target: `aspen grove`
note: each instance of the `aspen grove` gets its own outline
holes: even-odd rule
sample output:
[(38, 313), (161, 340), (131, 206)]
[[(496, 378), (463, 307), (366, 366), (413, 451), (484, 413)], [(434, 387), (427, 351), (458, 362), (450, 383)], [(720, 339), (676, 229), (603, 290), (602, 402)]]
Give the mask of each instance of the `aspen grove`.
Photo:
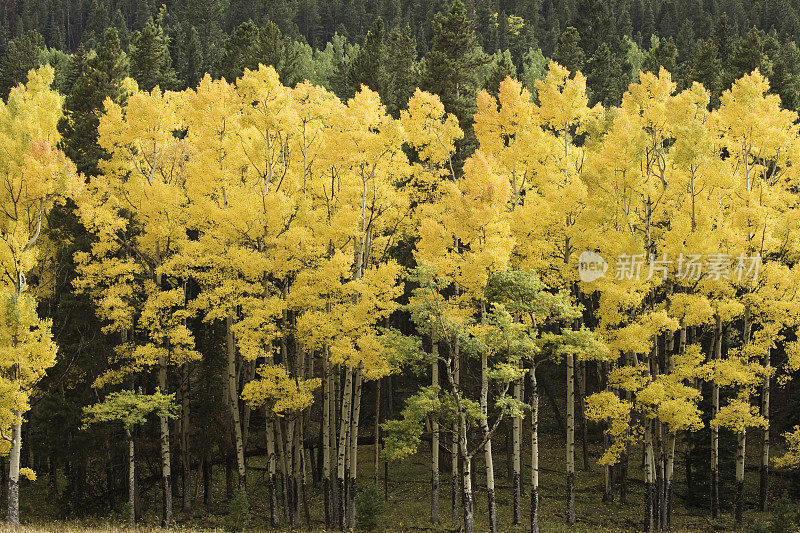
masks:
[[(89, 447), (88, 459), (69, 465), (105, 464), (110, 488), (120, 479), (126, 522), (133, 526), (157, 506), (162, 527), (174, 526), (199, 505), (212, 506), (215, 457), (226, 469), (226, 498), (243, 498), (263, 527), (339, 530), (363, 529), (361, 496), (421, 456), (426, 463), (414, 480), (425, 485), (427, 513), (416, 523), (465, 531), (543, 530), (584, 520), (577, 494), (589, 469), (603, 473), (589, 498), (605, 503), (637, 497), (635, 525), (646, 531), (675, 528), (677, 469), (700, 449), (710, 474), (699, 506), (715, 519), (729, 510), (736, 525), (772, 505), (776, 476), (800, 467), (800, 426), (775, 436), (770, 398), (789, 388), (800, 370), (800, 128), (797, 113), (786, 109), (758, 69), (733, 82), (712, 107), (710, 92), (697, 81), (681, 91), (667, 70), (643, 73), (624, 92), (619, 106), (589, 105), (586, 77), (552, 61), (531, 88), (507, 76), (494, 93), (481, 90), (469, 125), (445, 110), (444, 97), (418, 89), (394, 114), (366, 84), (347, 100), (307, 81), (287, 87), (273, 67), (261, 65), (230, 81), (206, 76), (186, 91), (145, 90), (127, 78), (97, 117), (97, 173), (80, 172), (59, 147), (63, 97), (51, 87), (53, 68), (34, 69), (1, 105), (0, 203), (0, 369), (2, 452), (7, 455), (7, 522), (16, 528), (36, 469), (58, 487), (58, 463), (39, 446), (25, 456), (27, 415), (42, 392), (40, 382), (59, 357), (60, 332), (46, 316), (65, 250), (75, 266), (74, 293), (87, 299), (102, 327), (101, 364), (77, 425), (114, 436)], [(542, 451), (547, 445), (563, 451), (554, 514), (543, 511)], [(81, 244), (61, 241), (57, 217), (71, 217), (83, 235)], [(544, 413), (560, 422), (558, 435), (539, 434)], [(746, 484), (746, 469), (758, 470), (758, 483)], [(119, 472), (108, 466), (121, 456)]]

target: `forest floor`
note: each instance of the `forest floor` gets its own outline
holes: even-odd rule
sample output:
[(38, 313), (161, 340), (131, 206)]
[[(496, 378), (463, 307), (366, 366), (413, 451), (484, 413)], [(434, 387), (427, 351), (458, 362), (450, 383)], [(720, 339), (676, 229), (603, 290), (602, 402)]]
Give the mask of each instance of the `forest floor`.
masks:
[[(640, 456), (634, 453), (630, 459), (627, 503), (620, 502), (618, 494), (614, 502), (602, 503), (603, 469), (596, 461), (602, 451), (599, 447), (590, 447), (588, 469), (583, 470), (581, 448), (577, 447), (576, 497), (577, 525), (566, 525), (564, 498), (565, 492), (564, 449), (555, 445), (556, 435), (544, 435), (540, 461), (541, 532), (640, 531), (643, 507)], [(430, 521), (429, 453), (420, 453), (402, 462), (389, 465), (388, 501), (383, 521), (388, 532), (434, 532), (459, 531), (452, 527), (449, 473), (443, 472), (441, 478), (440, 525), (432, 528)], [(705, 501), (688, 502), (683, 465), (676, 456), (676, 488), (672, 531), (723, 531), (748, 530), (748, 524), (768, 521), (768, 516), (755, 510), (758, 488), (757, 464), (756, 447), (754, 442), (749, 448), (746, 494), (745, 525), (737, 528), (733, 521), (729, 488), (722, 491), (723, 512), (717, 520), (712, 520)], [(55, 499), (47, 497), (45, 475), (39, 481), (24, 485), (21, 496), (24, 532), (71, 533), (77, 531), (117, 532), (125, 529), (121, 514), (113, 513), (101, 519), (50, 520), (60, 515)], [(200, 502), (191, 513), (181, 511), (181, 499), (175, 498), (177, 530), (185, 532), (223, 530), (226, 525), (228, 505), (226, 500), (224, 467), (214, 470), (213, 505), (208, 509)], [(501, 533), (529, 531), (529, 456), (525, 456), (522, 526), (511, 526), (513, 499), (506, 458), (500, 448), (495, 459), (499, 529)], [(250, 457), (248, 461), (248, 490), (252, 516), (251, 527), (253, 531), (266, 531), (269, 511), (263, 457)], [(324, 511), (321, 490), (312, 487), (309, 492), (311, 526), (304, 525), (294, 531), (324, 531)], [(159, 523), (159, 485), (153, 484), (144, 493), (145, 511), (143, 532), (158, 531), (147, 527)], [(484, 481), (482, 464), (477, 464), (476, 514), (476, 532), (488, 531), (486, 493), (482, 488)], [(361, 446), (359, 453), (359, 487), (371, 482), (374, 475), (373, 446)], [(772, 498), (783, 490), (787, 480), (779, 476), (772, 476)], [(448, 468), (449, 459), (443, 456), (442, 468)], [(381, 466), (380, 481), (382, 493), (384, 470)]]

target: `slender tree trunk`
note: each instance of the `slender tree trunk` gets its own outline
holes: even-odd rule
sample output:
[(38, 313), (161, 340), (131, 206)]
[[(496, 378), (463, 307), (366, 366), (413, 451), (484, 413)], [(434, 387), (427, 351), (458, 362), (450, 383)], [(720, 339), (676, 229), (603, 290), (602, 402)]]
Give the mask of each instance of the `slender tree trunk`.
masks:
[(491, 533), (496, 533), (497, 529), (497, 525), (495, 493), (494, 468), (492, 450), (492, 441), (490, 437), (490, 429), (488, 423), (488, 354), (484, 351), (481, 356), (481, 382), (480, 405), (482, 416), (480, 423), (485, 440), (484, 451), (486, 482), (489, 518), (489, 529)]
[(567, 493), (566, 495), (567, 517), (567, 524), (574, 525), (576, 520), (575, 511), (575, 491), (574, 487), (575, 467), (574, 447), (575, 441), (575, 392), (574, 369), (574, 357), (571, 353), (566, 356), (566, 368), (567, 374), (566, 381), (567, 385), (566, 396), (566, 480)]
[[(717, 518), (719, 513), (719, 480), (718, 476), (719, 460), (719, 429), (715, 426), (711, 426), (711, 463), (710, 467), (711, 479), (711, 506), (712, 518)], [(721, 360), (722, 334), (722, 324), (720, 316), (717, 314), (716, 321), (714, 344), (714, 359), (718, 361)], [(712, 380), (712, 419), (717, 417), (720, 407), (720, 390), (716, 380)]]
[(655, 524), (655, 515), (657, 511), (654, 506), (655, 498), (654, 475), (653, 425), (652, 420), (645, 419), (644, 423), (645, 427), (644, 432), (644, 479), (645, 483), (644, 498), (644, 514), (643, 527), (644, 531), (653, 531)]
[[(161, 416), (160, 419), (162, 471), (162, 483), (163, 496), (162, 519), (162, 527), (171, 527), (173, 524), (173, 514), (172, 495), (171, 472), (169, 422), (167, 416)], [(158, 380), (160, 392), (167, 394), (167, 374), (166, 363), (162, 360), (159, 365), (158, 374)]]
[(233, 427), (233, 435), (235, 442), (235, 449), (238, 478), (238, 486), (241, 488), (246, 486), (246, 469), (245, 465), (243, 436), (240, 416), (238, 390), (238, 385), (236, 363), (236, 348), (235, 339), (233, 331), (233, 317), (231, 311), (226, 318), (226, 337), (227, 359), (228, 392), (229, 396), (228, 400), (231, 413), (231, 423)]
[[(452, 429), (452, 444), (451, 467), (451, 496), (452, 518), (452, 524), (453, 528), (459, 528), (459, 494), (460, 490), (459, 483), (459, 427), (458, 422), (454, 422)], [(457, 388), (460, 383), (460, 362), (458, 356), (458, 346), (456, 343), (455, 349), (453, 377)]]
[(278, 489), (276, 485), (277, 472), (277, 463), (275, 437), (274, 419), (271, 412), (265, 408), (265, 413), (266, 425), (265, 429), (268, 460), (268, 486), (270, 513), (270, 521), (273, 526), (278, 526), (280, 522), (278, 512), (278, 506), (277, 497)]
[(654, 455), (655, 465), (656, 488), (654, 494), (655, 499), (654, 503), (656, 528), (663, 529), (666, 519), (666, 483), (665, 477), (666, 465), (663, 435), (663, 427), (659, 419), (653, 420), (654, 430), (655, 451)]
[[(767, 374), (762, 387), (761, 410), (761, 414), (767, 421), (768, 425), (762, 432), (762, 448), (759, 472), (759, 510), (766, 512), (768, 509), (769, 487), (770, 435), (769, 420), (770, 422), (770, 378)], [(770, 357), (770, 349), (768, 348), (765, 357), (765, 366), (768, 370), (771, 364)]]
[(463, 488), (462, 503), (464, 518), (464, 533), (474, 533), (474, 503), (472, 485), (472, 458), (467, 452), (467, 423), (465, 410), (464, 412), (463, 408), (459, 414), (459, 448), (463, 466), (462, 477)]
[(213, 496), (212, 492), (213, 482), (213, 465), (210, 457), (206, 456), (203, 459), (202, 467), (203, 475), (203, 503), (206, 508), (210, 507), (213, 503)]
[(299, 437), (298, 441), (301, 461), (301, 485), (303, 509), (307, 528), (311, 529), (311, 519), (308, 498), (308, 468), (307, 453), (308, 451), (305, 446), (305, 423), (303, 422), (299, 431)]
[(192, 506), (191, 457), (189, 450), (190, 416), (189, 399), (189, 364), (187, 361), (183, 366), (183, 371), (181, 401), (181, 416), (180, 420), (181, 438), (181, 450), (183, 490), (183, 510), (186, 512), (191, 511)]
[(349, 530), (355, 528), (355, 500), (357, 484), (358, 458), (358, 437), (363, 373), (360, 364), (354, 372), (355, 375), (353, 389), (353, 401), (350, 436), (350, 467), (348, 481), (348, 503), (347, 526)]
[[(387, 385), (386, 404), (387, 419), (392, 419), (393, 415), (393, 401), (392, 376), (390, 373), (386, 378)], [(384, 501), (388, 502), (389, 498), (389, 478), (388, 459), (384, 458), (383, 464), (384, 468), (383, 484), (384, 490)]]
[(665, 471), (666, 488), (665, 491), (665, 505), (666, 511), (663, 524), (663, 529), (671, 529), (671, 516), (673, 505), (674, 475), (674, 463), (676, 439), (676, 432), (672, 431), (668, 433), (667, 452)]
[(588, 441), (586, 420), (584, 412), (583, 402), (586, 395), (586, 364), (582, 361), (578, 361), (576, 366), (577, 404), (577, 412), (580, 422), (581, 438), (583, 469), (589, 471), (588, 447)]
[(746, 431), (737, 432), (737, 449), (736, 472), (736, 484), (734, 500), (734, 516), (737, 524), (741, 524), (743, 516), (744, 480), (745, 469), (746, 435)]
[[(434, 415), (431, 419), (432, 434), (431, 447), (431, 505), (430, 520), (433, 525), (439, 523), (439, 459), (440, 437), (438, 418)], [(432, 374), (432, 387), (439, 387), (439, 374), (438, 345), (435, 339), (432, 343), (432, 351), (433, 361), (431, 366)]]
[(129, 518), (129, 523), (131, 528), (135, 528), (136, 524), (135, 501), (135, 448), (133, 436), (130, 429), (126, 427), (126, 439), (127, 437), (129, 451), (128, 456), (128, 488)]
[(538, 384), (535, 372), (535, 365), (530, 368), (531, 394), (531, 508), (530, 513), (531, 517), (531, 533), (539, 533), (539, 439), (538, 435), (539, 413), (539, 401)]
[[(512, 481), (513, 487), (513, 525), (519, 525), (522, 521), (522, 466), (521, 454), (522, 428), (522, 417), (517, 417), (512, 419), (512, 444), (513, 466), (513, 477)], [(522, 402), (524, 382), (522, 377), (514, 383), (513, 395), (516, 401)]]
[(288, 425), (287, 434), (287, 441), (286, 445), (288, 470), (289, 474), (289, 487), (291, 507), (290, 508), (291, 520), (290, 525), (299, 526), (300, 512), (299, 483), (299, 458), (297, 440), (297, 434), (299, 422), (297, 415), (293, 415)]
[[(250, 419), (252, 411), (249, 404), (243, 401), (242, 406), (242, 412), (241, 416), (242, 422), (242, 434), (243, 454), (245, 462), (245, 471), (246, 469), (247, 447), (249, 440)], [(242, 388), (255, 378), (255, 374), (256, 366), (254, 361), (252, 362), (246, 361), (241, 364), (240, 374), (242, 374), (241, 383)]]
[(275, 420), (276, 434), (276, 438), (278, 458), (277, 458), (280, 469), (280, 485), (282, 497), (282, 512), (284, 521), (289, 523), (290, 527), (294, 527), (290, 486), (291, 482), (291, 466), (289, 461), (286, 440), (283, 433), (283, 422), (279, 420)]
[(337, 478), (339, 501), (339, 529), (344, 530), (346, 525), (347, 509), (347, 504), (348, 500), (346, 492), (346, 463), (349, 457), (348, 437), (351, 429), (351, 422), (353, 390), (353, 370), (350, 366), (345, 369), (345, 383), (342, 395), (342, 404), (337, 463)]
[(329, 431), (329, 438), (331, 458), (331, 480), (330, 484), (331, 492), (331, 513), (332, 527), (337, 527), (340, 523), (340, 501), (341, 495), (339, 489), (338, 476), (339, 444), (337, 421), (341, 419), (339, 411), (342, 403), (341, 392), (341, 372), (339, 366), (329, 366), (329, 380), (330, 384), (329, 388), (331, 393), (329, 408)]
[(22, 414), (18, 411), (14, 411), (13, 414), (15, 421), (12, 425), (11, 448), (9, 454), (9, 471), (8, 480), (7, 503), (8, 507), (7, 516), (7, 523), (11, 528), (15, 528), (19, 527), (19, 476), (21, 456), (22, 435), (21, 420)]
[(380, 431), (381, 413), (382, 379), (376, 379), (375, 404), (375, 417), (374, 440), (374, 485), (377, 489), (379, 485), (380, 477), (380, 452), (381, 448), (380, 439), (381, 438)]
[(330, 427), (332, 422), (330, 414), (332, 385), (331, 374), (329, 364), (327, 349), (323, 355), (323, 381), (322, 426), (321, 430), (322, 444), (323, 492), (324, 504), (325, 522), (326, 528), (332, 527), (332, 505), (331, 482), (331, 465), (330, 456), (331, 452)]

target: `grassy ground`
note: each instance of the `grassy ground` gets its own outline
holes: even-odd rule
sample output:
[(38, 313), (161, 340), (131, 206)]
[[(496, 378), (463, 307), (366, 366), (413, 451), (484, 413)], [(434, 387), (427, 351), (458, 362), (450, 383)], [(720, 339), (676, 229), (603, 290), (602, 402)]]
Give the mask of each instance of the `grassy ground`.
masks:
[[(578, 525), (571, 527), (565, 523), (564, 503), (565, 485), (563, 448), (554, 446), (557, 436), (544, 436), (546, 446), (541, 450), (541, 528), (543, 532), (602, 531), (635, 531), (639, 529), (643, 506), (640, 460), (631, 458), (628, 503), (602, 503), (602, 468), (594, 462), (602, 450), (591, 448), (589, 470), (582, 470), (579, 457), (576, 477)], [(443, 473), (441, 481), (441, 523), (433, 528), (429, 522), (429, 455), (421, 453), (403, 462), (389, 465), (389, 497), (384, 521), (387, 531), (458, 531), (451, 526), (449, 474)], [(22, 517), (27, 526), (23, 531), (70, 532), (87, 530), (104, 531), (122, 531), (122, 518), (114, 515), (89, 520), (60, 522), (50, 518), (58, 516), (57, 503), (46, 497), (46, 482), (42, 479), (25, 487), (22, 494)], [(682, 471), (679, 463), (675, 477), (677, 482), (673, 527), (674, 531), (736, 531), (729, 504), (718, 520), (712, 520), (704, 501), (699, 508), (686, 505)], [(225, 499), (224, 469), (218, 467), (215, 471), (214, 504), (210, 510), (200, 504), (190, 513), (181, 512), (179, 499), (175, 499), (177, 528), (184, 531), (221, 530), (226, 526), (227, 503)], [(497, 480), (500, 532), (528, 532), (529, 491), (523, 495), (523, 526), (511, 526), (512, 493), (506, 472), (506, 459), (498, 452), (495, 467)], [(253, 519), (251, 525), (254, 531), (267, 530), (268, 504), (263, 468), (264, 457), (249, 458), (248, 490)], [(768, 518), (754, 509), (758, 488), (757, 472), (750, 470), (747, 474), (745, 523)], [(488, 531), (486, 494), (481, 488), (484, 482), (480, 463), (477, 467), (476, 514), (476, 532)], [(324, 531), (324, 511), (321, 491), (313, 487), (309, 492), (312, 523), (302, 531)], [(145, 495), (145, 526), (139, 531), (156, 531), (146, 528), (159, 522), (159, 491), (154, 486)], [(364, 447), (360, 452), (360, 484), (371, 483), (373, 476), (372, 447)], [(773, 492), (778, 493), (780, 479), (775, 479)], [(755, 465), (758, 458), (751, 456), (748, 464)], [(526, 464), (524, 478), (527, 483), (528, 469)], [(758, 451), (752, 445), (751, 452)]]

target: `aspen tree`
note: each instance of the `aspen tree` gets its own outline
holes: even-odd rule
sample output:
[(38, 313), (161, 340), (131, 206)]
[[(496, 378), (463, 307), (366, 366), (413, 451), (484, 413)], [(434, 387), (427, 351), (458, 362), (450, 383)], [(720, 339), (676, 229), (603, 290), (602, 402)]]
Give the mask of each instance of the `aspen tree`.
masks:
[[(239, 485), (244, 486), (246, 481), (245, 446), (239, 392), (238, 377), (246, 360), (249, 364), (262, 353), (256, 349), (269, 335), (274, 335), (274, 328), (267, 328), (244, 349), (238, 344), (244, 332), (252, 332), (254, 328), (248, 319), (256, 324), (269, 323), (283, 308), (271, 287), (265, 287), (263, 281), (270, 268), (267, 258), (258, 245), (262, 243), (266, 225), (262, 213), (270, 185), (258, 171), (266, 172), (265, 167), (274, 153), (252, 153), (252, 166), (246, 150), (252, 147), (246, 126), (257, 127), (250, 123), (245, 126), (244, 107), (256, 107), (249, 116), (251, 123), (256, 120), (258, 102), (243, 104), (244, 96), (239, 94), (236, 87), (223, 80), (213, 81), (207, 76), (194, 91), (188, 92), (182, 112), (188, 130), (186, 139), (193, 153), (188, 162), (189, 227), (197, 232), (198, 238), (187, 243), (171, 265), (173, 270), (196, 280), (200, 286), (200, 294), (189, 304), (203, 315), (203, 320), (209, 323), (219, 321), (225, 324), (227, 370), (224, 382), (225, 398), (230, 414), (230, 431), (233, 438)], [(254, 316), (249, 312), (264, 302), (268, 303)], [(278, 219), (284, 210), (273, 210)]]
[(6, 150), (0, 166), (6, 184), (0, 197), (2, 208), (0, 239), (4, 244), (0, 260), (4, 280), (2, 288), (2, 312), (0, 318), (0, 385), (4, 393), (0, 418), (0, 434), (9, 447), (3, 451), (9, 455), (7, 501), (7, 524), (13, 528), (19, 526), (19, 478), (22, 474), (35, 479), (32, 469), (21, 467), (22, 434), (23, 416), (30, 408), (30, 397), (36, 385), (56, 360), (57, 347), (52, 338), (50, 321), (38, 317), (37, 298), (46, 295), (52, 249), (46, 237), (48, 214), (54, 203), (79, 186), (75, 178), (75, 166), (54, 146), (60, 141), (56, 126), (61, 114), (62, 97), (50, 89), (54, 76), (52, 67), (29, 71), (26, 84), (12, 88), (6, 101), (0, 103), (0, 135)]
[[(536, 86), (540, 104), (537, 113), (542, 124), (553, 136), (549, 139), (551, 160), (536, 175), (532, 185), (539, 192), (526, 201), (523, 210), (519, 210), (519, 216), (527, 218), (546, 216), (540, 224), (530, 225), (528, 235), (516, 237), (526, 245), (519, 253), (525, 258), (525, 265), (538, 271), (546, 283), (556, 287), (569, 286), (574, 298), (578, 297), (575, 282), (577, 278), (573, 260), (576, 251), (580, 250), (585, 238), (590, 238), (579, 222), (587, 207), (587, 190), (582, 178), (585, 159), (584, 149), (575, 146), (573, 140), (575, 134), (583, 132), (599, 111), (599, 106), (593, 110), (588, 107), (585, 77), (578, 72), (571, 78), (569, 71), (552, 61), (545, 79), (537, 81)], [(574, 390), (575, 380), (575, 352), (569, 351), (565, 354), (567, 391), (566, 458), (566, 516), (568, 524), (575, 524), (575, 462), (574, 458), (575, 406)]]
[[(451, 114), (445, 114), (444, 107), (438, 97), (422, 91), (417, 90), (407, 104), (408, 109), (401, 112), (401, 121), (407, 136), (408, 142), (416, 151), (421, 163), (413, 167), (413, 190), (417, 191), (413, 199), (420, 203), (428, 203), (436, 201), (441, 193), (437, 180), (454, 178), (453, 159), (455, 152), (455, 142), (463, 136), (456, 117)], [(437, 417), (432, 417), (431, 512), (431, 523), (439, 523), (439, 459), (440, 437), (439, 423)], [(438, 338), (431, 337), (433, 356), (431, 366), (432, 378), (431, 387), (440, 387), (439, 373)], [(456, 431), (453, 431), (452, 455), (454, 461), (453, 476), (451, 482), (454, 508), (458, 491)], [(454, 520), (457, 515), (454, 509)]]
[[(763, 327), (765, 333), (781, 326), (765, 324), (753, 324), (753, 315), (759, 313), (757, 309), (759, 273), (751, 272), (753, 265), (743, 265), (745, 257), (770, 261), (774, 256), (780, 261), (787, 251), (785, 242), (791, 242), (793, 230), (785, 223), (787, 207), (793, 203), (790, 191), (794, 179), (792, 146), (797, 142), (796, 112), (780, 109), (780, 98), (776, 95), (769, 95), (769, 82), (757, 70), (738, 79), (722, 96), (720, 109), (713, 114), (713, 126), (720, 136), (722, 145), (727, 153), (730, 216), (735, 225), (732, 254), (736, 267), (732, 281), (745, 305), (743, 343), (748, 343), (754, 325)], [(769, 451), (769, 428), (763, 428), (760, 473), (759, 505), (763, 510), (767, 507)], [(761, 416), (769, 421), (770, 371), (763, 375)], [(751, 352), (768, 370), (771, 339), (755, 348), (759, 352)], [(741, 520), (741, 502), (737, 500), (737, 518)], [(773, 331), (768, 337), (776, 338), (780, 331)]]
[[(487, 494), (491, 508), (494, 504), (494, 485), (492, 473), (491, 438), (497, 426), (490, 427), (488, 421), (488, 395), (482, 394), (480, 405), (481, 415), (478, 421), (483, 433), (483, 440), (477, 449), (469, 450), (467, 439), (469, 421), (467, 400), (462, 401), (463, 392), (456, 378), (459, 331), (465, 331), (474, 318), (469, 315), (470, 306), (474, 305), (479, 309), (485, 309), (485, 291), (491, 273), (506, 270), (513, 245), (504, 207), (508, 199), (509, 188), (503, 179), (492, 171), (492, 159), (479, 151), (465, 163), (465, 177), (457, 182), (444, 182), (444, 195), (436, 210), (440, 214), (424, 218), (420, 229), (421, 237), (416, 256), (419, 265), (427, 265), (421, 273), (428, 289), (421, 292), (419, 303), (413, 304), (420, 312), (439, 301), (437, 291), (440, 283), (459, 287), (452, 304), (462, 309), (461, 317), (451, 329), (444, 332), (440, 326), (435, 335), (447, 342), (447, 354), (443, 357), (447, 372), (448, 386), (456, 401), (459, 442), (458, 449), (462, 464), (462, 504), (466, 529), (472, 531), (474, 527), (472, 482), (470, 473), (472, 457), (477, 451), (484, 451), (487, 465)], [(489, 352), (478, 348), (482, 362), (482, 389), (486, 391), (489, 378), (488, 364)], [(426, 312), (417, 320), (422, 320), (426, 331), (430, 331)]]
[(136, 523), (135, 502), (135, 485), (136, 475), (134, 438), (132, 433), (135, 427), (144, 424), (148, 415), (155, 412), (161, 417), (165, 417), (169, 419), (176, 418), (177, 407), (174, 402), (174, 395), (165, 395), (159, 392), (149, 395), (144, 394), (140, 391), (126, 390), (109, 394), (102, 402), (83, 408), (83, 428), (95, 423), (116, 421), (122, 423), (128, 443), (128, 487), (129, 523), (131, 527), (135, 527)]
[[(597, 199), (593, 214), (601, 228), (602, 242), (598, 247), (603, 256), (618, 258), (614, 270), (584, 290), (598, 290), (600, 294), (600, 328), (608, 339), (617, 359), (624, 355), (627, 361), (613, 369), (608, 381), (627, 394), (625, 403), (616, 403), (616, 415), (621, 421), (610, 420), (608, 431), (624, 445), (632, 442), (625, 436), (628, 426), (640, 427), (644, 443), (645, 505), (644, 528), (665, 527), (669, 514), (670, 487), (674, 457), (674, 432), (698, 427), (691, 417), (680, 419), (650, 408), (670, 398), (681, 403), (684, 415), (696, 410), (697, 390), (693, 393), (672, 375), (675, 371), (673, 353), (660, 354), (658, 338), (671, 338), (682, 324), (664, 310), (674, 292), (676, 272), (662, 261), (680, 242), (687, 242), (686, 233), (695, 242), (696, 217), (693, 210), (691, 224), (686, 226), (681, 207), (688, 204), (683, 198), (680, 175), (673, 172), (673, 158), (680, 154), (682, 158), (674, 161), (683, 168), (688, 167), (694, 178), (703, 160), (702, 130), (693, 129), (707, 102), (707, 96), (698, 85), (677, 96), (669, 74), (663, 70), (659, 75), (643, 74), (638, 84), (632, 84), (624, 96), (621, 108), (610, 116), (611, 124), (593, 147), (588, 182)], [(613, 402), (611, 396), (599, 395), (597, 401)], [(639, 416), (631, 418), (625, 408), (634, 409)], [(606, 465), (616, 462), (612, 456), (605, 459)], [(670, 224), (676, 214), (675, 235)], [(671, 145), (679, 147), (674, 154), (667, 149)], [(689, 148), (700, 146), (699, 154)], [(660, 438), (666, 429), (666, 442)]]
[[(175, 93), (162, 94), (157, 88), (150, 92), (133, 92), (124, 108), (108, 100), (99, 127), (99, 143), (111, 158), (101, 163), (102, 178), (92, 181), (77, 200), (81, 221), (97, 239), (90, 252), (77, 255), (80, 277), (76, 282), (79, 289), (88, 292), (95, 300), (99, 317), (106, 322), (105, 332), (123, 335), (134, 332), (119, 348), (110, 371), (96, 380), (95, 387), (117, 383), (132, 373), (152, 368), (157, 368), (157, 383), (161, 392), (167, 394), (167, 366), (184, 364), (200, 357), (194, 349), (194, 339), (185, 322), (191, 313), (186, 305), (183, 282), (164, 267), (180, 251), (187, 238), (186, 143), (174, 136), (179, 126), (179, 95)], [(162, 486), (163, 491), (162, 522), (166, 527), (173, 523), (169, 423), (167, 416), (160, 416)]]
[[(553, 178), (567, 189), (567, 182), (563, 180), (563, 164), (569, 166), (570, 148), (564, 146), (565, 139), (560, 139), (549, 131), (541, 109), (531, 102), (530, 93), (518, 82), (509, 78), (501, 83), (497, 100), (484, 91), (480, 93), (478, 99), (478, 112), (475, 117), (475, 130), (482, 149), (492, 154), (498, 163), (498, 172), (507, 177), (512, 193), (510, 208), (514, 231), (519, 232), (515, 259), (523, 265), (537, 264), (545, 268), (545, 259), (554, 251), (547, 248), (542, 249), (537, 245), (546, 243), (546, 238), (536, 233), (536, 229), (550, 230), (555, 227), (563, 227), (558, 217), (543, 227), (534, 224), (532, 232), (526, 218), (549, 211), (563, 194), (575, 194), (575, 189), (561, 191), (559, 187), (547, 188), (548, 180)], [(577, 115), (585, 116), (586, 110), (580, 108), (581, 86), (558, 89), (558, 84), (566, 81), (559, 77), (558, 66), (552, 66), (553, 74), (549, 79), (550, 89), (542, 104), (546, 113), (552, 113), (556, 101), (565, 99), (564, 92), (573, 92), (577, 102), (567, 99), (567, 105), (577, 104)], [(514, 523), (521, 522), (521, 418), (515, 418), (513, 430), (514, 448)], [(529, 373), (533, 387), (531, 439), (533, 464), (538, 465), (538, 393), (535, 370), (540, 362), (533, 356), (522, 359), (531, 362)], [(532, 469), (531, 526), (533, 531), (538, 531), (538, 467)], [(569, 282), (558, 275), (548, 274), (558, 288)], [(567, 209), (573, 208), (572, 215), (581, 213), (581, 197), (577, 196), (578, 204), (568, 204)], [(515, 398), (521, 402), (522, 380), (514, 384)], [(569, 261), (568, 254), (555, 260), (561, 264)], [(575, 117), (568, 119), (572, 128)], [(574, 237), (570, 235), (563, 242), (568, 242)], [(576, 311), (572, 319), (580, 317)]]
[[(510, 205), (512, 216), (517, 207), (522, 204), (522, 194), (540, 154), (531, 155), (541, 149), (541, 139), (545, 135), (535, 117), (529, 92), (518, 82), (508, 78), (500, 83), (497, 100), (482, 90), (478, 96), (478, 111), (475, 116), (475, 132), (482, 149), (493, 155), (498, 164), (498, 172), (508, 176), (512, 195)], [(512, 422), (513, 486), (513, 524), (520, 524), (522, 511), (522, 476), (521, 472), (522, 426), (522, 418), (514, 418)], [(519, 379), (513, 386), (514, 399), (522, 403), (523, 380)], [(533, 399), (531, 404), (537, 404), (537, 410), (534, 416), (538, 416), (538, 399)], [(535, 382), (535, 368), (531, 374), (531, 380)], [(534, 502), (531, 509), (538, 508), (538, 502)]]
[(337, 449), (337, 479), (339, 498), (337, 516), (340, 527), (353, 527), (357, 472), (358, 434), (362, 382), (379, 379), (392, 371), (391, 366), (381, 355), (376, 335), (378, 325), (395, 307), (394, 299), (398, 293), (399, 266), (384, 254), (396, 236), (393, 232), (408, 214), (407, 200), (397, 186), (407, 174), (407, 159), (400, 149), (404, 134), (399, 122), (387, 115), (375, 92), (363, 87), (346, 105), (331, 108), (324, 133), (326, 150), (320, 153), (318, 163), (323, 169), (313, 187), (314, 204), (320, 215), (317, 234), (328, 250), (315, 268), (299, 273), (290, 305), (306, 310), (297, 319), (297, 333), (308, 348), (325, 352), (330, 363), (344, 369), (345, 375)]

